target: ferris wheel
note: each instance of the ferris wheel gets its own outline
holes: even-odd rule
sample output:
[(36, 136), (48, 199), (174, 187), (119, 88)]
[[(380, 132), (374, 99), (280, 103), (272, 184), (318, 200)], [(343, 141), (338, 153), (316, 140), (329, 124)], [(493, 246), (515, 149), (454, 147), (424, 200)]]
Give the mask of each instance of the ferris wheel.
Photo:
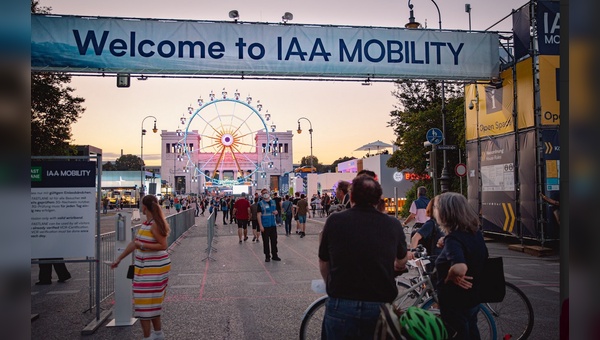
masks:
[[(256, 101), (256, 107), (252, 106), (252, 98), (249, 94), (244, 100), (240, 100), (240, 93), (236, 90), (232, 97), (227, 97), (227, 92), (224, 88), (218, 97), (211, 91), (209, 99), (205, 101), (200, 97), (197, 101), (197, 109), (189, 105), (187, 114), (180, 118), (180, 123), (186, 126), (184, 130), (178, 129), (177, 134), (183, 137), (180, 142), (182, 154), (188, 159), (184, 171), (192, 170), (192, 180), (203, 177), (206, 183), (219, 186), (227, 186), (252, 182), (255, 174), (264, 175), (264, 169), (272, 164), (269, 158), (270, 148), (272, 144), (269, 134), (275, 131), (275, 125), (270, 125), (271, 131), (266, 123), (272, 118), (267, 110), (263, 115), (260, 100)], [(194, 138), (199, 138), (199, 143), (197, 151), (191, 148)], [(264, 133), (264, 138), (257, 138)]]

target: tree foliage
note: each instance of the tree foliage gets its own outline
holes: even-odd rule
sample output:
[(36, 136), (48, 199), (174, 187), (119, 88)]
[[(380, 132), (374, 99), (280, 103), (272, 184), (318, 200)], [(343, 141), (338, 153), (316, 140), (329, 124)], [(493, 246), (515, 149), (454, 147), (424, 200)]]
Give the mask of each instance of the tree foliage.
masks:
[(117, 169), (116, 165), (109, 161), (102, 165), (102, 170), (105, 171), (113, 171), (117, 170)]
[[(31, 155), (68, 155), (74, 153), (74, 148), (69, 144), (72, 136), (71, 127), (83, 113), (85, 109), (82, 105), (84, 99), (73, 95), (74, 89), (68, 85), (71, 81), (71, 76), (62, 73), (40, 72), (31, 73)], [(38, 1), (31, 1), (31, 13), (49, 13), (50, 7), (40, 7)]]
[[(426, 174), (427, 158), (426, 152), (432, 149), (423, 145), (426, 140), (426, 134), (428, 130), (435, 127), (442, 130), (442, 117), (441, 112), (442, 106), (441, 83), (437, 81), (398, 80), (393, 95), (400, 101), (395, 110), (390, 113), (391, 119), (387, 125), (393, 128), (397, 137), (396, 144), (398, 148), (387, 162), (388, 166), (403, 170), (411, 170), (419, 174)], [(447, 168), (451, 178), (451, 191), (460, 191), (458, 178), (454, 175), (454, 168), (457, 163), (460, 150), (464, 150), (465, 144), (464, 105), (464, 96), (462, 88), (454, 84), (445, 84), (446, 145), (457, 145), (459, 150), (447, 150)], [(437, 150), (437, 172), (435, 176), (439, 178), (443, 165), (442, 151)], [(432, 181), (415, 181), (415, 186), (425, 185), (432, 195)]]
[(324, 165), (323, 167), (323, 171), (321, 172), (336, 172), (336, 168), (338, 165), (338, 164), (354, 159), (356, 159), (356, 157), (352, 157), (344, 156), (345, 157), (341, 157), (336, 160), (330, 165)]
[(144, 164), (143, 160), (138, 156), (129, 154), (119, 157), (115, 162), (116, 170), (121, 171), (125, 171), (132, 170), (139, 171)]
[[(324, 165), (320, 163), (317, 157), (313, 155), (312, 158), (313, 162), (312, 166), (316, 168), (316, 172), (319, 173), (323, 172)], [(308, 156), (302, 157), (300, 164), (300, 166), (310, 166), (311, 164), (311, 157), (310, 155)]]

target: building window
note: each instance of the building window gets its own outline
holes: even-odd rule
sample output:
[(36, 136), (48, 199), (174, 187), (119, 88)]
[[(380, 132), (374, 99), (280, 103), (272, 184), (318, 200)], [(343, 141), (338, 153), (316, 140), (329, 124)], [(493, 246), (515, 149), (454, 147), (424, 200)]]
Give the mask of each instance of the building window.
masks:
[(222, 180), (234, 180), (234, 171), (232, 170), (224, 170), (223, 173)]
[(288, 149), (288, 143), (285, 143), (284, 146), (284, 153), (288, 153), (289, 152)]
[(189, 151), (192, 152), (193, 152), (194, 148), (193, 147), (193, 143), (190, 143), (189, 146)]
[(166, 153), (171, 153), (171, 145), (172, 144), (168, 143), (166, 145)]

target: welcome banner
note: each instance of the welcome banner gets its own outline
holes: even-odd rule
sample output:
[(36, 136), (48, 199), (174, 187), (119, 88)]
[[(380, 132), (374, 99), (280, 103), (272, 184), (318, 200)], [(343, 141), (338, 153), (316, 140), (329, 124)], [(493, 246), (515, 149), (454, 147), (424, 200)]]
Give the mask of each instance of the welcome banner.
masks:
[(499, 42), (497, 33), (477, 32), (455, 32), (420, 29), (361, 27), (315, 26), (280, 24), (189, 21), (64, 16), (56, 15), (32, 15), (31, 66), (34, 71), (90, 72), (114, 72), (156, 74), (285, 76), (309, 77), (402, 78), (461, 80), (482, 80), (497, 76), (499, 67)]

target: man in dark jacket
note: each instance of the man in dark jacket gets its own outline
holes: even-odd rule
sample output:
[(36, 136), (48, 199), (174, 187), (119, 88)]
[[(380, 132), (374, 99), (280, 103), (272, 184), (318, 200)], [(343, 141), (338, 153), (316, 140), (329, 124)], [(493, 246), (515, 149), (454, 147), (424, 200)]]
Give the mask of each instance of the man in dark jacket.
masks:
[[(322, 232), (318, 255), (321, 274), (326, 284), (326, 289), (329, 296), (326, 307), (322, 333), (326, 338), (337, 339), (349, 338), (358, 339), (372, 339), (380, 311), (379, 306), (385, 302), (392, 302), (398, 293), (395, 280), (395, 270), (402, 270), (406, 261), (406, 241), (402, 226), (398, 220), (380, 212), (375, 207), (382, 194), (381, 185), (373, 178), (366, 175), (359, 175), (352, 182), (352, 190), (350, 196), (353, 206), (349, 209), (333, 214), (327, 218)], [(343, 322), (344, 327), (335, 327), (339, 322)]]

